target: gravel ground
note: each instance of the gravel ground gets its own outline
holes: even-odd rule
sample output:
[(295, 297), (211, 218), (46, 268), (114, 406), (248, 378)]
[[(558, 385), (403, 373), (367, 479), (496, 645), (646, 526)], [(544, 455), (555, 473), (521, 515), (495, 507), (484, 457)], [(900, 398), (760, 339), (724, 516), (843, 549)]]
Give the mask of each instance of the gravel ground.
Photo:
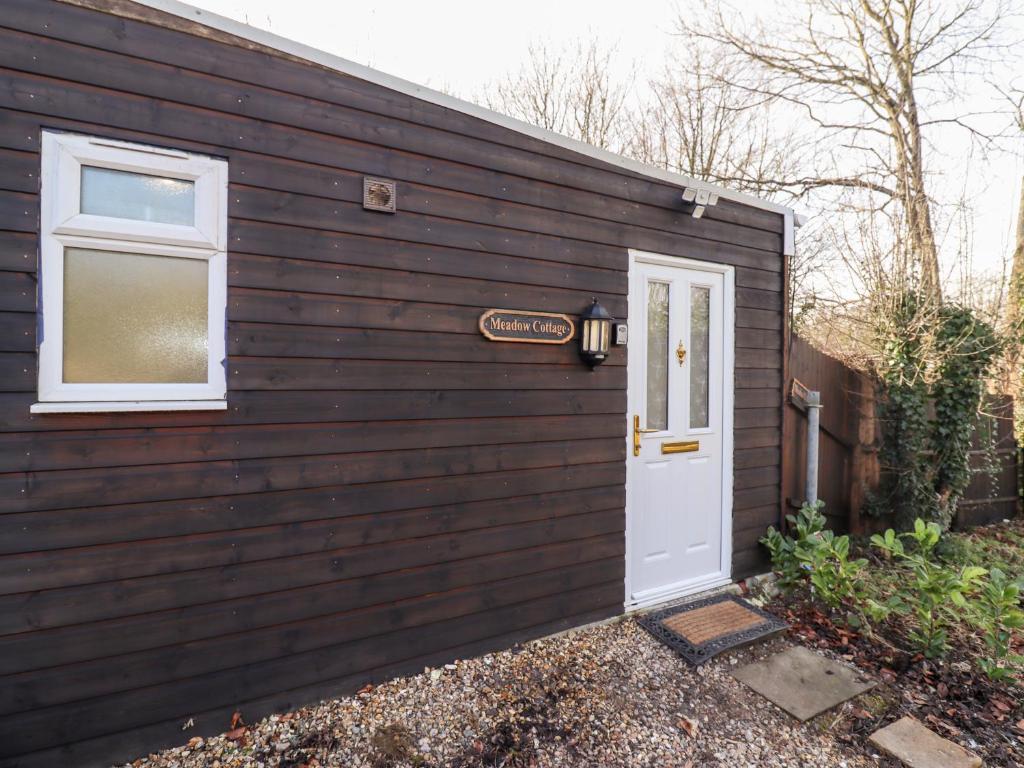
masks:
[(405, 766), (467, 768), (490, 766), (657, 766), (661, 768), (784, 766), (844, 768), (887, 765), (885, 760), (834, 740), (830, 731), (842, 709), (801, 725), (734, 680), (728, 670), (779, 649), (785, 641), (776, 640), (722, 656), (695, 671), (628, 618), (614, 623), (592, 627), (389, 682), (355, 696), (331, 700), (209, 739), (193, 738), (188, 745), (135, 761), (131, 766), (198, 768), (324, 768), (331, 766), (382, 768)]

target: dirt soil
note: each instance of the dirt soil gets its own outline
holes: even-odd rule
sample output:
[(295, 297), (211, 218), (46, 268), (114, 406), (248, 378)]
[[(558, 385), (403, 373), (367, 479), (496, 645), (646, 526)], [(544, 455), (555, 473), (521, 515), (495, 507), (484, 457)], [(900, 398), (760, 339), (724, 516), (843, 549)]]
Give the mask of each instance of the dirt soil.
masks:
[[(913, 716), (939, 734), (958, 743), (981, 756), (986, 766), (1024, 766), (1024, 688), (1007, 681), (992, 682), (969, 661), (981, 652), (976, 637), (954, 635), (950, 653), (942, 660), (928, 660), (919, 654), (907, 653), (881, 641), (858, 634), (835, 622), (804, 593), (797, 593), (779, 597), (765, 607), (791, 624), (790, 639), (863, 669), (882, 683), (870, 694), (860, 697), (865, 705), (851, 710), (852, 717), (836, 722), (835, 736), (840, 742), (862, 744), (871, 733), (906, 715)], [(899, 636), (899, 628), (888, 626), (887, 636)]]

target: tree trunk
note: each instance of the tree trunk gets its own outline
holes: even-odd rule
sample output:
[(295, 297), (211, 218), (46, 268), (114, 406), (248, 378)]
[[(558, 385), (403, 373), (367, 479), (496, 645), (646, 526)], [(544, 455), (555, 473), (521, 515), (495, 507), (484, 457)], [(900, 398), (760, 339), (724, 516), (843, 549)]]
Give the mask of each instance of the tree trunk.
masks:
[(1021, 352), (1021, 343), (1024, 338), (1024, 282), (1024, 178), (1022, 178), (1018, 212), (1015, 245), (1013, 254), (1006, 313), (1007, 327), (1010, 342), (1007, 352), (1007, 370), (1009, 378), (1009, 392), (1014, 395), (1015, 432), (1019, 442), (1024, 443), (1024, 363)]
[[(1020, 326), (1024, 312), (1024, 178), (1022, 178), (1017, 221), (1015, 244), (1012, 260), (1009, 294), (1007, 305), (1007, 316), (1008, 326), (1011, 332), (1016, 328), (1018, 332), (1014, 336), (1019, 339)], [(1019, 350), (1016, 343), (1012, 352), (1016, 356)]]
[(898, 54), (893, 50), (901, 76), (903, 105), (895, 116), (898, 123), (905, 121), (906, 127), (907, 158), (905, 168), (909, 177), (903, 182), (907, 192), (907, 213), (910, 238), (920, 270), (921, 290), (924, 297), (936, 308), (942, 305), (942, 295), (938, 251), (931, 214), (931, 202), (927, 193), (924, 168), (924, 154), (920, 123), (913, 81), (913, 53), (909, 46), (909, 34)]
[(911, 201), (909, 214), (911, 235), (911, 240), (920, 269), (921, 293), (935, 308), (942, 304), (942, 293), (937, 246), (934, 234), (929, 203), (926, 195), (922, 192), (918, 192)]

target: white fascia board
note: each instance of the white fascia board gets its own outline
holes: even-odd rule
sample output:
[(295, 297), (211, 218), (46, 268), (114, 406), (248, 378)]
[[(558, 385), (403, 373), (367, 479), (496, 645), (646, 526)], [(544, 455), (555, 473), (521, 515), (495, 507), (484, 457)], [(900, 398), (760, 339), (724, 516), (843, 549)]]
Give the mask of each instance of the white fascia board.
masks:
[(707, 190), (734, 202), (779, 214), (784, 217), (784, 255), (791, 256), (794, 252), (794, 212), (791, 208), (750, 195), (645, 164), (502, 114), (478, 105), (345, 59), (266, 31), (175, 0), (133, 0), (138, 4), (188, 20), (342, 73), (422, 100), (478, 118), (539, 140), (645, 176), (675, 185)]

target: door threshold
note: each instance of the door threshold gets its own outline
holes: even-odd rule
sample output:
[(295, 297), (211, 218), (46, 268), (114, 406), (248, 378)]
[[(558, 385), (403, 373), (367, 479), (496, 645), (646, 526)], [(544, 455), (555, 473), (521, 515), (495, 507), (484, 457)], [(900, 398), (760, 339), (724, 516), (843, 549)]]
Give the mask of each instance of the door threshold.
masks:
[(667, 604), (682, 598), (699, 596), (730, 585), (734, 583), (729, 576), (716, 576), (709, 579), (696, 582), (689, 582), (660, 589), (653, 593), (625, 602), (624, 606), (626, 614), (633, 612)]

